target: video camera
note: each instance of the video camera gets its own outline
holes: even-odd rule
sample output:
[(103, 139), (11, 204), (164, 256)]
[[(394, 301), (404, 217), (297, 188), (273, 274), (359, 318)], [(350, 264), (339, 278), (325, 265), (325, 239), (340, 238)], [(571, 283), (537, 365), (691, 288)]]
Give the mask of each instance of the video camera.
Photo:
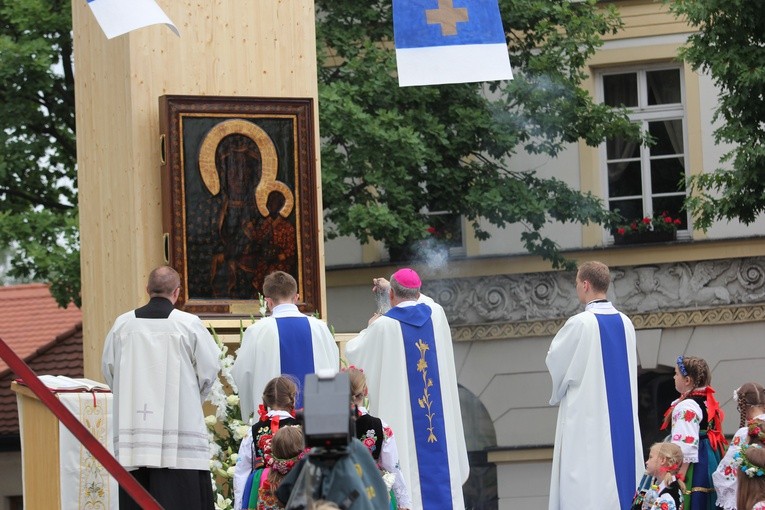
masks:
[(304, 387), (304, 407), (302, 415), (297, 418), (302, 421), (306, 447), (312, 447), (323, 449), (316, 453), (323, 454), (334, 452), (345, 452), (349, 443), (355, 435), (355, 421), (350, 404), (350, 390), (348, 374), (343, 372), (337, 373), (320, 371), (319, 373), (306, 375)]
[(351, 406), (351, 400), (349, 380), (346, 373), (335, 373), (330, 371), (306, 375), (304, 386), (304, 410), (297, 418), (302, 422), (306, 446), (312, 448), (308, 455), (285, 477), (277, 491), (277, 496), (285, 505), (285, 510), (312, 510), (316, 500), (332, 501), (344, 510), (385, 510), (389, 508), (388, 492), (379, 470), (369, 451), (355, 436), (355, 413)]

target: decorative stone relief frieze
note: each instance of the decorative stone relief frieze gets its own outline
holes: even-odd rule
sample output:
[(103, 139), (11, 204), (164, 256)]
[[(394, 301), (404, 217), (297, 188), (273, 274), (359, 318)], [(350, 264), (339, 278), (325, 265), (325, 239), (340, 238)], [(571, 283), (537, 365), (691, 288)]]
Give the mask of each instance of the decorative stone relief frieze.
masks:
[[(742, 258), (679, 263), (613, 267), (609, 297), (620, 310), (630, 316), (638, 329), (665, 328), (765, 320), (765, 258)], [(553, 335), (569, 316), (583, 309), (577, 299), (573, 272), (549, 272), (469, 278), (426, 281), (423, 291), (443, 306), (451, 322), (455, 340), (466, 341)]]

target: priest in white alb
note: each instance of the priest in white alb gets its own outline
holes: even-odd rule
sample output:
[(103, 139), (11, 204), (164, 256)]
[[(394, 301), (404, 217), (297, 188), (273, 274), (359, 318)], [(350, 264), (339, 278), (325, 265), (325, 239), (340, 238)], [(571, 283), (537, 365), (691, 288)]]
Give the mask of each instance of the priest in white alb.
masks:
[[(115, 457), (166, 510), (214, 510), (210, 471), (210, 450), (208, 433), (201, 405), (218, 375), (220, 350), (212, 337), (198, 317), (174, 308), (180, 289), (180, 279), (176, 270), (162, 265), (151, 272), (147, 287), (151, 299), (147, 305), (119, 316), (107, 336), (102, 357), (102, 372), (114, 395), (114, 437)], [(141, 509), (121, 488), (119, 496), (121, 510)]]
[(579, 301), (586, 306), (584, 311), (570, 318), (553, 339), (546, 358), (546, 364), (552, 379), (551, 405), (559, 404), (552, 468), (549, 502), (549, 510), (579, 510), (585, 508), (595, 508), (628, 510), (644, 468), (637, 409), (637, 359), (635, 330), (629, 318), (616, 310), (606, 298), (611, 273), (605, 264), (595, 261), (582, 263), (576, 275), (576, 290)]
[(299, 388), (295, 409), (302, 408), (302, 390), (306, 374), (311, 374), (323, 369), (337, 372), (339, 368), (339, 350), (332, 334), (324, 322), (314, 317), (302, 314), (296, 305), (299, 298), (296, 279), (282, 271), (275, 271), (264, 278), (263, 289), (266, 303), (273, 315), (261, 319), (246, 329), (232, 371), (240, 399), (242, 418), (246, 421), (262, 402), (262, 394), (267, 382), (280, 375), (289, 375), (295, 378)]
[(451, 333), (443, 308), (420, 294), (421, 281), (415, 270), (404, 268), (391, 275), (389, 297), (392, 308), (383, 315), (374, 318), (368, 328), (346, 344), (346, 357), (350, 363), (364, 370), (369, 388), (370, 412), (388, 422), (396, 437), (401, 469), (411, 491), (412, 508), (427, 510), (464, 510), (462, 486), (468, 477), (469, 467), (459, 401)]

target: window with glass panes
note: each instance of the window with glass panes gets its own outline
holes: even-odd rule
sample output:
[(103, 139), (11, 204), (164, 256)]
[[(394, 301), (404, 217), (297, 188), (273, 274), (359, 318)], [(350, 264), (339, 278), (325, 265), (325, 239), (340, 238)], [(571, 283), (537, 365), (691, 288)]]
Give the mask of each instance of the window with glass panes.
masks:
[(631, 121), (640, 124), (642, 130), (649, 133), (654, 143), (647, 147), (620, 137), (608, 139), (604, 146), (609, 210), (617, 210), (628, 220), (654, 216), (665, 212), (673, 218), (680, 218), (679, 231), (688, 231), (688, 218), (682, 207), (687, 194), (685, 182), (687, 169), (685, 111), (683, 79), (680, 66), (604, 71), (599, 76), (599, 86), (602, 102), (611, 106), (628, 108)]

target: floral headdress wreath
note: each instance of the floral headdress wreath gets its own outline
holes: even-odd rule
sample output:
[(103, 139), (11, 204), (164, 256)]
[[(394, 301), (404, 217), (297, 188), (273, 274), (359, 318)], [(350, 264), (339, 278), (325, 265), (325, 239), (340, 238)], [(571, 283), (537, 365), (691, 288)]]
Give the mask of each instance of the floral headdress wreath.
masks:
[(755, 439), (761, 443), (765, 443), (765, 422), (758, 420), (752, 420), (747, 423), (748, 429), (748, 433), (749, 437)]
[(687, 369), (684, 364), (682, 355), (679, 355), (677, 359), (676, 363), (681, 374), (685, 377), (689, 376), (688, 375)]
[(741, 450), (734, 455), (734, 460), (740, 468), (742, 472), (750, 478), (765, 476), (765, 469), (752, 463), (747, 457), (746, 451), (752, 448), (761, 448), (761, 446), (755, 444), (750, 446), (746, 444), (741, 446)]
[(282, 459), (274, 456), (269, 453), (264, 455), (266, 465), (283, 475), (286, 475), (295, 465), (298, 462), (306, 455), (307, 450), (303, 450), (296, 456), (286, 459)]

